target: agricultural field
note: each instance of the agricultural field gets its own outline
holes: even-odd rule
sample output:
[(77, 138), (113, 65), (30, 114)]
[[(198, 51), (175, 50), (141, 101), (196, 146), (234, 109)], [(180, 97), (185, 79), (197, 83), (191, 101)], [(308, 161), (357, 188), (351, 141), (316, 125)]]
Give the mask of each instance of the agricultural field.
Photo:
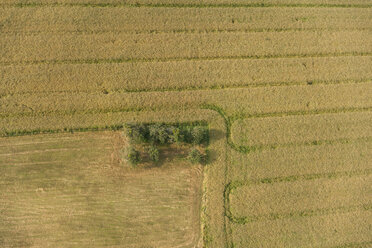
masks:
[[(372, 247), (372, 241), (372, 1), (365, 0), (126, 0), (0, 0), (0, 247), (172, 247), (241, 248)], [(142, 162), (135, 166), (129, 163), (124, 152), (131, 147), (147, 152), (140, 144), (133, 145), (125, 133), (128, 124), (181, 124), (204, 123), (208, 130), (209, 141), (205, 144), (206, 162), (193, 164), (185, 158), (186, 151), (197, 144), (161, 144), (160, 163)]]

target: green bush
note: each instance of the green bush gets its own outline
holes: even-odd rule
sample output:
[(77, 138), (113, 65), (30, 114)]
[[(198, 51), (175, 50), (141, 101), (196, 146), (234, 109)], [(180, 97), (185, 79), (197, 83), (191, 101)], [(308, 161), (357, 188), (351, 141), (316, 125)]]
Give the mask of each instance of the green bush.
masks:
[(151, 161), (152, 160), (154, 162), (158, 162), (159, 160), (159, 151), (157, 147), (155, 146), (150, 146), (148, 150), (148, 153)]
[(196, 144), (200, 144), (205, 143), (208, 139), (208, 131), (207, 127), (201, 126), (196, 126), (192, 129), (191, 133), (192, 139), (192, 143)]
[(131, 147), (128, 147), (126, 156), (128, 161), (129, 161), (130, 164), (134, 166), (138, 164), (141, 160), (139, 151), (137, 151), (134, 147), (130, 146)]
[(168, 142), (169, 138), (169, 134), (168, 134), (166, 126), (163, 124), (154, 124), (149, 126), (149, 134), (150, 140), (154, 143), (162, 144), (166, 144)]
[(138, 143), (147, 142), (148, 140), (149, 131), (147, 126), (143, 124), (127, 124), (126, 127), (126, 134), (130, 137), (132, 142)]
[(181, 130), (181, 134), (183, 138), (182, 142), (189, 143), (193, 143), (193, 139), (192, 134), (193, 127), (191, 126), (183, 126)]
[(199, 163), (201, 163), (203, 159), (203, 157), (199, 150), (195, 148), (194, 148), (189, 152), (188, 159), (189, 161), (194, 164)]

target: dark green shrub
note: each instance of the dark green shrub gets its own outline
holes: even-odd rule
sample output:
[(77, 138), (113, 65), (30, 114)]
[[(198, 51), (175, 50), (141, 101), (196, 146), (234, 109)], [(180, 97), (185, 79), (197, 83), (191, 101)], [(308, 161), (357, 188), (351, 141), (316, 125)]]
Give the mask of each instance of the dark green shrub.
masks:
[(201, 126), (196, 126), (192, 129), (191, 133), (192, 139), (192, 143), (197, 144), (201, 144), (207, 142), (208, 136), (208, 131), (207, 127)]
[(151, 161), (152, 160), (154, 162), (158, 162), (159, 160), (159, 151), (157, 147), (155, 146), (150, 146), (148, 149), (148, 153)]
[(201, 163), (203, 159), (203, 157), (199, 150), (195, 148), (194, 148), (189, 152), (188, 159), (189, 161), (194, 164), (199, 163)]
[(192, 133), (193, 127), (191, 126), (183, 126), (181, 130), (181, 134), (183, 138), (182, 142), (188, 143), (192, 143), (193, 141)]
[(139, 151), (135, 150), (135, 148), (131, 146), (127, 149), (126, 157), (130, 164), (134, 166), (138, 164), (140, 161), (141, 160)]
[(168, 142), (169, 138), (169, 134), (168, 134), (166, 126), (163, 124), (154, 124), (149, 126), (149, 135), (150, 139), (153, 143), (164, 144)]
[(148, 140), (149, 131), (147, 126), (143, 124), (127, 124), (126, 127), (126, 134), (130, 137), (132, 142), (138, 143), (147, 142)]

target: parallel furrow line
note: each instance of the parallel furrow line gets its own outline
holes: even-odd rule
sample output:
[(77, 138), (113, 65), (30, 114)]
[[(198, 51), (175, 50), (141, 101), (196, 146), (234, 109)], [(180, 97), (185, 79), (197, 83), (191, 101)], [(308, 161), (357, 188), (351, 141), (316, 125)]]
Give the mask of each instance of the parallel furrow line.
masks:
[[(322, 84), (322, 85), (345, 84), (352, 84), (365, 83), (372, 82), (372, 78), (364, 78), (366, 79), (352, 80), (320, 80), (304, 81), (282, 82), (251, 83), (238, 83), (227, 86), (216, 85), (212, 86), (196, 86), (194, 87), (190, 86), (182, 88), (175, 87), (154, 89), (145, 89), (135, 90), (131, 89), (113, 90), (108, 91), (105, 93), (133, 93), (150, 92), (182, 92), (202, 90), (212, 90), (248, 88), (287, 86), (312, 85), (317, 85)], [(64, 90), (46, 91), (38, 92), (26, 91), (14, 93), (8, 93), (0, 94), (0, 98), (4, 97), (8, 97), (20, 95), (41, 95), (48, 94), (71, 93), (100, 93), (104, 94), (101, 89), (99, 91), (93, 90)]]
[(302, 58), (335, 57), (367, 56), (372, 56), (372, 52), (361, 52), (363, 53), (355, 52), (347, 52), (343, 53), (301, 54), (272, 55), (257, 56), (259, 55), (230, 56), (202, 57), (179, 57), (157, 58), (122, 58), (100, 59), (80, 59), (50, 60), (42, 60), (26, 61), (22, 61), (0, 62), (0, 66), (19, 65), (51, 64), (105, 64), (136, 63), (159, 62), (186, 61), (202, 61), (225, 60), (239, 60), (256, 59), (297, 58)]

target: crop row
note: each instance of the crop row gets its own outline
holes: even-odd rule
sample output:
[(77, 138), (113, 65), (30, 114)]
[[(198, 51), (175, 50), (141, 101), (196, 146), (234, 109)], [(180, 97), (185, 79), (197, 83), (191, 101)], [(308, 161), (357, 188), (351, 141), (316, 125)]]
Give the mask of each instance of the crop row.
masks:
[(281, 32), (233, 33), (180, 33), (170, 34), (166, 33), (158, 34), (119, 34), (115, 33), (93, 34), (62, 34), (4, 35), (0, 36), (0, 63), (6, 63), (46, 63), (65, 63), (77, 61), (101, 61), (106, 60), (111, 61), (155, 61), (159, 59), (162, 61), (178, 59), (187, 60), (187, 59), (200, 60), (211, 58), (268, 57), (284, 57), (288, 55), (305, 56), (323, 54), (357, 54), (372, 52), (368, 43), (372, 38), (372, 31), (365, 30), (357, 31), (303, 31)]
[(344, 9), (320, 8), (316, 9), (302, 8), (253, 8), (249, 10), (242, 8), (232, 8), (228, 10), (219, 8), (149, 8), (145, 7), (139, 8), (94, 8), (72, 7), (42, 7), (37, 9), (31, 8), (0, 8), (0, 20), (2, 24), (1, 33), (37, 33), (41, 32), (54, 33), (74, 32), (78, 33), (125, 32), (155, 33), (160, 32), (183, 32), (248, 31), (273, 30), (272, 31), (298, 29), (349, 29), (372, 28), (368, 21), (372, 16), (368, 9), (357, 8), (353, 9)]
[(316, 141), (346, 139), (352, 139), (366, 137), (372, 135), (372, 112), (355, 112), (349, 113), (326, 114), (301, 116), (303, 115), (280, 117), (250, 118), (234, 122), (231, 128), (232, 137), (232, 141), (239, 146), (268, 146), (278, 144), (289, 144), (293, 143), (297, 144)]
[(28, 115), (34, 115), (53, 112), (65, 114), (74, 113), (89, 113), (118, 112), (134, 110), (159, 109), (176, 109), (199, 108), (202, 103), (214, 104), (221, 107), (230, 115), (254, 117), (262, 115), (284, 115), (288, 112), (300, 114), (323, 112), (332, 112), (361, 110), (372, 106), (372, 87), (371, 82), (354, 84), (307, 85), (246, 88), (184, 91), (125, 93), (94, 94), (82, 93), (27, 94), (23, 95), (16, 95), (0, 98), (1, 116)]
[(250, 185), (250, 184), (239, 187), (230, 193), (230, 209), (233, 216), (246, 216), (247, 219), (258, 219), (267, 217), (282, 216), (290, 216), (291, 213), (300, 212), (311, 212), (322, 211), (326, 209), (338, 208), (347, 208), (351, 205), (358, 206), (364, 205), (372, 203), (369, 198), (372, 181), (372, 174), (353, 177), (327, 178), (321, 178), (314, 180), (282, 182), (274, 184), (266, 184)]
[(179, 122), (198, 121), (203, 120), (207, 121), (215, 115), (212, 111), (206, 110), (188, 110), (168, 111), (164, 110), (162, 111), (123, 112), (110, 113), (88, 114), (77, 114), (65, 115), (53, 114), (45, 116), (16, 117), (10, 118), (2, 118), (0, 121), (0, 136), (14, 136), (27, 134), (52, 133), (82, 131), (119, 130), (123, 128), (123, 124), (130, 122), (147, 122), (166, 121), (171, 123)]
[(331, 82), (355, 80), (364, 80), (372, 78), (372, 56), (354, 56), (316, 57), (304, 58), (239, 59), (216, 59), (157, 62), (112, 63), (101, 61), (85, 61), (84, 65), (80, 62), (64, 64), (12, 65), (0, 67), (0, 95), (27, 92), (31, 93), (61, 91), (100, 92), (104, 89), (108, 92), (117, 91), (148, 91), (216, 88), (284, 84), (301, 83)]

